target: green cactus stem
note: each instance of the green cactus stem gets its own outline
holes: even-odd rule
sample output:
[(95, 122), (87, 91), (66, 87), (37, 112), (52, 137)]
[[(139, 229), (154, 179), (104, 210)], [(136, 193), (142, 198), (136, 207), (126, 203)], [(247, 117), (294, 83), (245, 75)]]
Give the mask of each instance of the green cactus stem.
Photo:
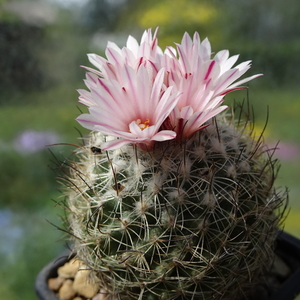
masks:
[(246, 299), (255, 285), (272, 262), (274, 242), (282, 213), (279, 209), (285, 201), (285, 193), (277, 192), (273, 187), (278, 164), (272, 157), (273, 150), (268, 150), (261, 137), (255, 138), (249, 122), (235, 121), (233, 115), (224, 114), (210, 120), (208, 127), (195, 133), (188, 141), (174, 140), (156, 143), (153, 149), (149, 150), (127, 145), (117, 150), (101, 151), (101, 145), (107, 137), (98, 132), (92, 132), (84, 145), (76, 150), (78, 162), (68, 162), (69, 174), (64, 181), (67, 202), (69, 230), (73, 241), (75, 253), (94, 274), (93, 280), (99, 283), (99, 290), (105, 291), (107, 299), (171, 300), (176, 299), (210, 300), (223, 299)]

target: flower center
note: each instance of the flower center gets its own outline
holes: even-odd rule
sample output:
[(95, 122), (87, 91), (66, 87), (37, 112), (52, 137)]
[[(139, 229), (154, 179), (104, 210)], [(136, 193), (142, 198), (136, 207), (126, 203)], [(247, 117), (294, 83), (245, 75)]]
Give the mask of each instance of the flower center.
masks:
[(146, 119), (143, 123), (141, 119), (138, 119), (135, 121), (137, 125), (138, 125), (141, 130), (143, 130), (151, 125), (149, 125), (150, 123), (150, 119)]

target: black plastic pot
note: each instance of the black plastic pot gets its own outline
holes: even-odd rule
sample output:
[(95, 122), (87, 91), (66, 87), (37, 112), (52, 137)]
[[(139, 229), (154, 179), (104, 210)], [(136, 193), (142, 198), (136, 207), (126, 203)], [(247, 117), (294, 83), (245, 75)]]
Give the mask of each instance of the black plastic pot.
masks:
[(293, 300), (300, 292), (300, 240), (296, 238), (291, 235), (281, 231), (277, 239), (277, 243), (276, 252), (285, 262), (292, 270), (292, 274), (283, 282), (278, 290), (271, 295), (270, 300)]
[[(300, 294), (300, 240), (284, 232), (280, 232), (278, 236), (277, 241), (276, 252), (290, 268), (292, 272), (290, 276), (281, 283), (280, 288), (275, 291), (269, 298), (268, 300), (294, 300), (297, 295)], [(70, 258), (70, 251), (67, 251), (44, 267), (38, 275), (35, 284), (35, 289), (38, 296), (40, 300), (60, 300), (55, 294), (52, 290), (50, 290), (47, 283), (49, 278), (57, 277), (57, 269), (61, 266), (65, 264)]]
[(46, 265), (40, 272), (37, 277), (35, 283), (35, 290), (37, 295), (40, 300), (60, 300), (56, 295), (48, 286), (48, 279), (57, 277), (58, 276), (57, 271), (59, 267), (64, 265), (64, 264), (70, 260), (70, 252), (71, 251), (67, 250), (66, 251)]

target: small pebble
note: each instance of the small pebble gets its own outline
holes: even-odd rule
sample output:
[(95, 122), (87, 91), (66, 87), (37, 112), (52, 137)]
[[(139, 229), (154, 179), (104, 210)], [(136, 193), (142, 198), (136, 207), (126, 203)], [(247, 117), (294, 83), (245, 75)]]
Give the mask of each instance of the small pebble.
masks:
[(80, 267), (81, 263), (78, 259), (73, 259), (68, 262), (62, 266), (58, 268), (58, 273), (59, 277), (68, 278), (74, 278), (77, 272)]
[(61, 277), (56, 277), (58, 278), (50, 278), (48, 281), (48, 285), (50, 289), (54, 291), (58, 291), (62, 285), (65, 280), (65, 279)]
[(74, 280), (73, 289), (79, 294), (85, 297), (86, 298), (91, 298), (95, 296), (99, 290), (99, 285), (91, 281), (91, 279), (90, 275), (91, 271), (82, 269), (78, 271), (76, 275)]
[(58, 295), (61, 300), (71, 300), (76, 296), (76, 292), (73, 289), (73, 281), (69, 279), (67, 279), (63, 284), (59, 291)]

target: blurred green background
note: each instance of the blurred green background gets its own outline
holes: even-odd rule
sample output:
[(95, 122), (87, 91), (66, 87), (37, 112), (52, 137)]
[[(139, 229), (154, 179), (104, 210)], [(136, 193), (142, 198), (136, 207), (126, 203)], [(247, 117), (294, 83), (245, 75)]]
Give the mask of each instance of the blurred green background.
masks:
[[(281, 168), (276, 185), (290, 190), (289, 214), (285, 223), (285, 230), (300, 237), (300, 203), (298, 199), (300, 171), (300, 26), (299, 18), (300, 12), (299, 0), (203, 0), (50, 0), (14, 1), (0, 0), (0, 182), (1, 186), (0, 201), (0, 253), (1, 257), (0, 284), (1, 299), (14, 300), (29, 300), (36, 299), (33, 286), (36, 275), (43, 266), (62, 251), (67, 244), (66, 237), (46, 220), (60, 227), (63, 211), (56, 202), (61, 200), (55, 169), (55, 157), (62, 160), (71, 155), (73, 147), (67, 145), (53, 146), (46, 149), (44, 145), (56, 143), (80, 143), (79, 136), (87, 132), (73, 121), (79, 114), (76, 89), (83, 88), (84, 71), (79, 65), (89, 65), (86, 54), (92, 52), (103, 54), (108, 39), (114, 41), (120, 46), (124, 44), (129, 33), (138, 39), (146, 28), (159, 26), (159, 42), (161, 47), (179, 42), (185, 30), (191, 34), (198, 31), (203, 39), (208, 36), (214, 52), (229, 48), (231, 55), (240, 54), (239, 62), (250, 59), (254, 64), (248, 75), (264, 72), (264, 76), (249, 83), (249, 98), (254, 111), (257, 131), (264, 127), (268, 108), (270, 115), (265, 139), (270, 146), (280, 142), (276, 157), (281, 160)], [(247, 90), (242, 90), (225, 96), (228, 104), (247, 98)]]

